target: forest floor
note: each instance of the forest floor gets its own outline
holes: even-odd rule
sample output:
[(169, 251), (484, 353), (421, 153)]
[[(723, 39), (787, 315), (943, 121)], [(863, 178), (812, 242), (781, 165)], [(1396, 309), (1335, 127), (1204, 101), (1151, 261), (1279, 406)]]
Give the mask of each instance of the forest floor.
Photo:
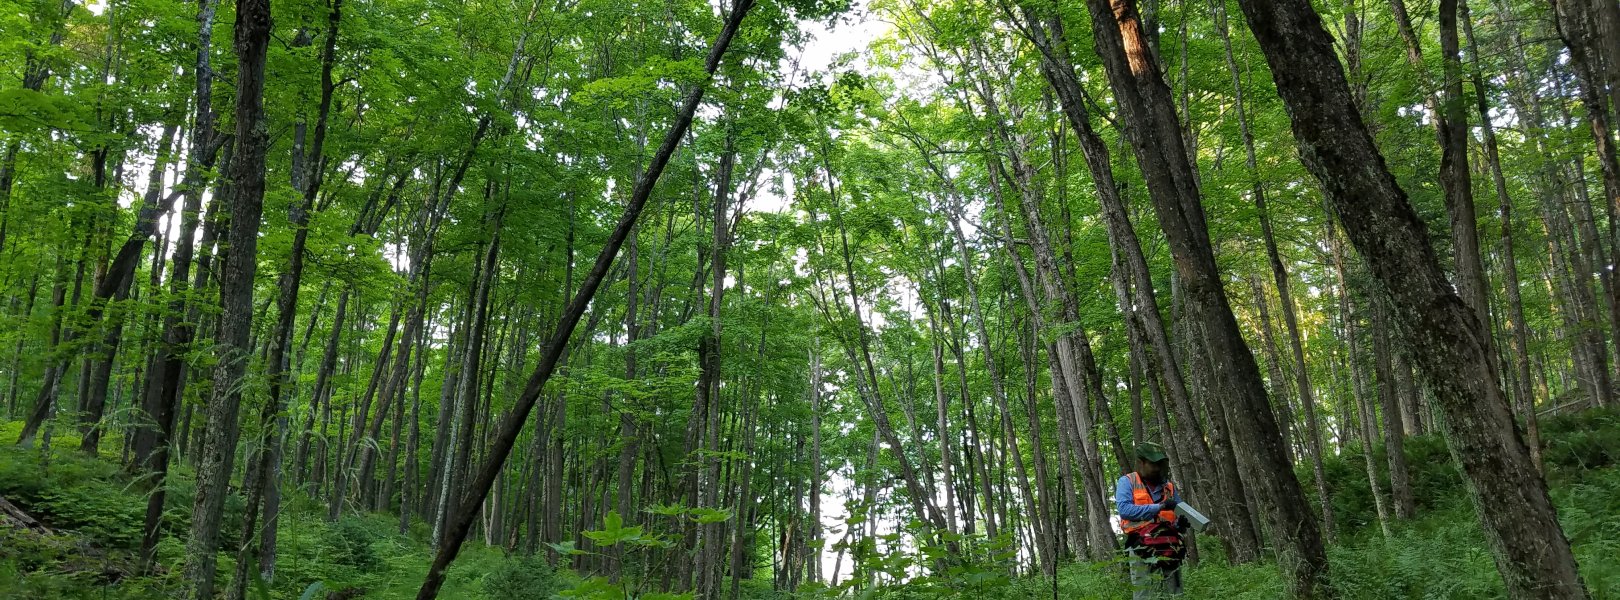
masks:
[[(146, 502), (137, 485), (118, 467), (116, 454), (91, 459), (78, 453), (75, 435), (58, 433), (51, 452), (0, 446), (0, 501), (0, 542), (0, 598), (135, 599), (174, 597), (180, 587), (179, 561), (195, 484), (186, 468), (170, 479), (165, 539), (159, 547), (159, 573), (136, 576), (136, 552)], [(1331, 577), (1341, 598), (1506, 598), (1460, 478), (1438, 436), (1417, 436), (1407, 442), (1419, 518), (1392, 526), (1392, 536), (1381, 534), (1360, 453), (1344, 453), (1327, 462), (1339, 532), (1330, 547)], [(282, 525), (275, 584), (248, 592), (251, 599), (412, 598), (431, 555), (425, 540), (429, 534), (419, 521), (406, 536), (398, 533), (398, 516), (376, 513), (325, 521), (323, 506), (289, 488)], [(1597, 600), (1620, 599), (1620, 412), (1592, 411), (1545, 420), (1543, 457), (1564, 530), (1572, 540), (1586, 583)], [(565, 569), (554, 570), (542, 559), (512, 555), (475, 539), (455, 563), (441, 597), (474, 600), (545, 600), (556, 596), (593, 598), (589, 593), (570, 593), (583, 579)], [(1216, 539), (1204, 539), (1202, 562), (1186, 572), (1187, 598), (1266, 599), (1282, 597), (1282, 580), (1270, 563), (1227, 566)], [(1052, 579), (1025, 577), (999, 581), (991, 590), (948, 592), (937, 586), (888, 585), (869, 590), (876, 599), (968, 597), (978, 600), (1054, 598)], [(1122, 598), (1128, 593), (1115, 565), (1076, 564), (1061, 569), (1056, 596), (1063, 598)], [(743, 599), (785, 599), (797, 596), (769, 591), (769, 572), (762, 570), (740, 591)], [(19, 424), (0, 421), (0, 439), (14, 440)], [(235, 565), (224, 553), (219, 567), (224, 578)], [(242, 500), (234, 495), (226, 511), (241, 511)], [(117, 450), (122, 441), (110, 438), (102, 447)]]

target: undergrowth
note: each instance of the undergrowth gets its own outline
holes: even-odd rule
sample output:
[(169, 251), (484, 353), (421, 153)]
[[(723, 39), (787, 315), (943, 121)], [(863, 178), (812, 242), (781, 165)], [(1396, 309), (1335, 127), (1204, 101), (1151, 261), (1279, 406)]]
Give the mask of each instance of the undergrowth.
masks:
[[(0, 446), (0, 496), (23, 508), (55, 532), (49, 535), (0, 526), (0, 598), (34, 599), (137, 600), (177, 598), (182, 585), (179, 570), (195, 487), (190, 471), (180, 466), (170, 479), (156, 573), (141, 575), (135, 563), (147, 499), (145, 484), (123, 472), (112, 457), (90, 458), (78, 453), (76, 437), (59, 434), (50, 453)], [(1331, 586), (1345, 600), (1464, 598), (1507, 598), (1460, 477), (1438, 436), (1410, 437), (1406, 446), (1419, 518), (1394, 524), (1388, 539), (1380, 531), (1360, 452), (1345, 453), (1327, 460), (1330, 496), (1340, 528), (1329, 549)], [(273, 583), (248, 596), (257, 600), (300, 600), (304, 598), (412, 598), (432, 557), (421, 523), (402, 535), (395, 515), (361, 514), (326, 522), (322, 504), (288, 489), (279, 537), (279, 557)], [(1573, 543), (1585, 582), (1596, 600), (1620, 600), (1620, 494), (1620, 412), (1590, 411), (1543, 422), (1544, 464), (1564, 531)], [(798, 598), (817, 598), (845, 592), (871, 600), (1003, 600), (1123, 598), (1130, 594), (1118, 563), (1064, 565), (1056, 578), (1004, 575), (1009, 550), (988, 542), (982, 554), (1000, 563), (963, 564), (939, 575), (888, 578), (903, 582), (858, 589), (804, 590)], [(514, 555), (470, 541), (450, 572), (440, 597), (476, 600), (540, 600), (605, 597), (621, 592), (600, 579), (584, 579), (539, 557)], [(1269, 561), (1228, 566), (1216, 538), (1202, 539), (1203, 561), (1185, 571), (1186, 599), (1269, 600), (1285, 596), (1281, 575)], [(770, 591), (768, 569), (741, 587), (740, 600), (784, 600), (794, 597)], [(872, 568), (915, 574), (925, 552), (915, 556), (877, 556)], [(232, 495), (225, 523), (240, 522), (241, 498)], [(234, 570), (234, 556), (220, 554), (221, 582)], [(0, 423), (0, 439), (14, 439), (17, 423)], [(1383, 469), (1382, 449), (1374, 458)], [(226, 530), (227, 541), (241, 533)]]

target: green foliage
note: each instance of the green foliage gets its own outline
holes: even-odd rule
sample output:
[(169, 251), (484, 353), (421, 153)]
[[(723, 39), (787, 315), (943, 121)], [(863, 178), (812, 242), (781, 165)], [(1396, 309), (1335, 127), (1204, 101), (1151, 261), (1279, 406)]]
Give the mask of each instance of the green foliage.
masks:
[(374, 570), (379, 564), (380, 560), (372, 545), (380, 538), (360, 520), (353, 517), (341, 518), (334, 526), (326, 529), (326, 542), (334, 551), (332, 555), (333, 560), (339, 564), (348, 566), (360, 571)]
[[(69, 451), (49, 454), (0, 448), (0, 493), (63, 532), (51, 537), (0, 527), (0, 597), (128, 600), (169, 597), (177, 584), (174, 572), (141, 578), (132, 574), (132, 554), (118, 533), (139, 527), (140, 512), (108, 510), (109, 505), (143, 506), (114, 465)], [(1421, 507), (1418, 520), (1398, 524), (1393, 537), (1385, 539), (1372, 524), (1348, 527), (1328, 552), (1333, 585), (1340, 597), (1355, 600), (1506, 597), (1471, 508), (1459, 491), (1461, 481), (1437, 437), (1409, 438), (1407, 448)], [(926, 536), (920, 523), (910, 523), (905, 531), (838, 546), (856, 558), (855, 575), (832, 587), (805, 586), (796, 597), (770, 590), (767, 580), (743, 581), (738, 596), (745, 600), (807, 600), (845, 595), (872, 600), (1025, 600), (1051, 596), (1053, 579), (1037, 576), (1012, 576), (1015, 545), (1011, 539), (956, 535)], [(318, 504), (291, 502), (284, 517), (277, 580), (262, 587), (264, 596), (277, 600), (301, 600), (310, 593), (359, 593), (368, 598), (410, 598), (431, 555), (419, 537), (398, 535), (396, 519), (386, 515), (356, 515), (327, 523)], [(1620, 599), (1620, 571), (1610, 559), (1620, 551), (1620, 470), (1608, 463), (1610, 448), (1592, 445), (1620, 432), (1620, 421), (1612, 411), (1590, 411), (1547, 420), (1543, 429), (1554, 500), (1595, 599)], [(471, 543), (449, 577), (445, 596), (483, 600), (551, 600), (555, 598), (622, 600), (627, 592), (643, 599), (681, 600), (690, 596), (645, 593), (637, 579), (577, 578), (570, 572), (553, 568), (543, 555), (515, 555)], [(1188, 600), (1267, 600), (1281, 596), (1285, 584), (1272, 564), (1225, 565), (1217, 539), (1205, 538), (1203, 563), (1188, 567), (1185, 576)], [(1129, 594), (1122, 563), (1065, 564), (1056, 581), (1061, 598), (1112, 599)], [(629, 562), (670, 543), (642, 526), (627, 526), (616, 513), (587, 535), (603, 549), (625, 548)], [(1348, 455), (1334, 458), (1334, 505), (1355, 523), (1367, 519), (1359, 457)], [(701, 521), (708, 513), (677, 505), (654, 507), (647, 514)], [(172, 542), (160, 547), (160, 555), (177, 558), (179, 550)], [(913, 549), (902, 538), (934, 540)], [(857, 511), (847, 525), (860, 525), (865, 511)], [(68, 498), (78, 498), (83, 507), (68, 507)], [(952, 544), (962, 551), (954, 557), (946, 550)], [(1553, 448), (1576, 449), (1560, 456)]]
[(145, 503), (142, 496), (114, 478), (116, 467), (110, 463), (82, 457), (76, 453), (55, 453), (47, 455), (8, 446), (0, 450), (0, 495), (10, 500), (50, 527), (77, 532), (102, 545), (127, 549), (137, 547), (141, 538), (140, 523), (144, 517)]
[[(1361, 456), (1350, 452), (1327, 460), (1333, 505), (1341, 526), (1340, 543), (1329, 546), (1330, 578), (1339, 597), (1354, 600), (1459, 598), (1477, 599), (1506, 598), (1506, 594), (1458, 472), (1438, 435), (1408, 438), (1405, 446), (1419, 508), (1419, 519), (1394, 525), (1394, 536), (1386, 539), (1378, 532)], [(1584, 579), (1596, 598), (1620, 598), (1620, 570), (1611, 559), (1620, 547), (1620, 470), (1612, 467), (1613, 446), (1595, 447), (1590, 440), (1607, 440), (1620, 433), (1620, 421), (1613, 411), (1595, 410), (1552, 418), (1543, 423), (1544, 454), (1563, 528), (1573, 544)], [(1205, 538), (1203, 563), (1189, 568), (1184, 579), (1188, 599), (1282, 598), (1284, 583), (1272, 564), (1225, 565), (1219, 556), (1217, 540)], [(1117, 598), (1129, 593), (1122, 574), (1106, 566), (1085, 564), (1066, 567), (1058, 579), (1065, 598)], [(1017, 582), (1031, 595), (1042, 589), (1050, 596), (1050, 580)], [(1573, 449), (1555, 458), (1554, 448)], [(1606, 459), (1605, 467), (1588, 467)]]
[[(1093, 345), (1095, 405), (1102, 454), (1153, 432), (1132, 433), (1125, 380), (1133, 379), (1125, 322), (1111, 285), (1116, 247), (1101, 220), (1094, 180), (1010, 6), (973, 0), (771, 0), (753, 9), (697, 116), (541, 400), (499, 484), (506, 522), (535, 509), (536, 481), (563, 486), (562, 531), (541, 556), (516, 555), (499, 533), (472, 540), (449, 572), (443, 598), (680, 598), (648, 592), (692, 563), (686, 536), (696, 526), (740, 533), (754, 577), (738, 585), (741, 599), (783, 600), (770, 586), (784, 544), (803, 542), (809, 500), (871, 487), (874, 502), (852, 501), (844, 532), (805, 544), (848, 558), (849, 578), (799, 597), (1007, 600), (1046, 597), (1053, 582), (1024, 575), (1031, 552), (1014, 536), (948, 535), (920, 526), (897, 474), (903, 460), (930, 487), (957, 490), (962, 505), (996, 504), (1027, 532), (1035, 497), (1052, 506), (1058, 440), (1084, 437), (1059, 418), (1046, 353), (1055, 340), (1082, 335)], [(277, 1), (264, 102), (269, 143), (253, 339), (271, 345), (280, 277), (293, 262), (299, 167), (323, 168), (294, 322), (289, 440), (310, 422), (326, 476), (358, 474), (348, 460), (356, 443), (421, 492), (455, 395), (472, 395), (474, 463), (528, 381), (536, 356), (686, 92), (695, 82), (727, 1), (434, 2), (419, 0), (344, 2), (334, 66), (333, 112), (323, 155), (305, 157), (320, 95), (327, 1)], [(184, 350), (188, 416), (212, 399), (219, 272), (192, 265), (203, 287), (176, 293), (163, 266), (183, 238), (176, 208), (164, 211), (165, 243), (143, 246), (129, 295), (100, 323), (89, 323), (85, 298), (132, 224), (165, 128), (196, 132), (196, 2), (18, 0), (0, 10), (0, 136), (8, 181), (0, 259), (0, 379), (9, 419), (25, 413), (49, 363), (65, 364), (48, 455), (11, 449), (15, 424), (0, 425), (0, 492), (61, 532), (47, 536), (0, 530), (0, 597), (173, 596), (184, 584), (171, 569), (146, 578), (124, 573), (139, 535), (147, 483), (75, 452), (83, 370), (97, 363), (117, 365), (105, 457), (120, 450), (173, 301), (187, 301), (200, 337)], [(1334, 226), (1290, 136), (1289, 118), (1234, 2), (1141, 3), (1174, 97), (1230, 303), (1260, 359), (1260, 324), (1243, 279), (1258, 277), (1257, 304), (1272, 302), (1253, 192), (1261, 185), (1295, 297), (1308, 366), (1331, 437), (1350, 425), (1355, 356), (1339, 300), (1368, 308), (1371, 282), (1355, 264), (1341, 285), (1324, 237)], [(1545, 222), (1553, 211), (1612, 231), (1615, 217), (1600, 207), (1590, 135), (1548, 4), (1511, 0), (1474, 6), (1485, 47), (1486, 101), (1513, 125), (1500, 132), (1507, 190), (1521, 217), (1505, 225), (1519, 253), (1520, 283), (1499, 276), (1496, 225), (1480, 220), (1496, 288), (1520, 284), (1544, 404), (1579, 392), (1574, 332), (1609, 325), (1554, 287), (1605, 282), (1579, 265), (1606, 252), (1601, 239), (1564, 241)], [(1431, 434), (1406, 444), (1420, 519), (1380, 535), (1366, 468), (1387, 469), (1383, 449), (1329, 448), (1327, 492), (1341, 529), (1330, 556), (1344, 597), (1494, 597), (1502, 594), (1443, 438)], [(252, 596), (284, 600), (347, 595), (409, 599), (433, 553), (424, 524), (364, 510), (327, 522), (323, 499), (285, 485), (276, 578), (251, 585)], [(1449, 221), (1434, 173), (1440, 158), (1423, 105), (1439, 63), (1433, 19), (1417, 19), (1428, 65), (1410, 69), (1384, 7), (1316, 3), (1349, 56), (1359, 108), (1447, 263)], [(1564, 524), (1596, 593), (1613, 595), (1620, 415), (1596, 411), (1547, 419), (1543, 455)], [(1180, 321), (1170, 259), (1103, 71), (1086, 51), (1091, 24), (1078, 0), (1051, 4), (1066, 29), (1087, 104), (1138, 233), (1166, 322)], [(1226, 566), (1215, 539), (1187, 578), (1194, 598), (1273, 598), (1283, 589), (1270, 564)], [(160, 563), (179, 564), (198, 488), (178, 453), (161, 520)], [(222, 3), (213, 30), (214, 112), (220, 134), (233, 130), (236, 71), (230, 3)], [(808, 23), (881, 24), (871, 45), (816, 67)], [(1119, 564), (1063, 566), (1054, 585), (1068, 598), (1124, 596)], [(257, 449), (268, 384), (265, 347), (255, 349), (243, 401), (242, 457)], [(407, 389), (412, 413), (396, 458), (381, 436), (356, 435), (362, 404), (380, 396), (375, 419), (403, 413)], [(243, 459), (224, 500), (222, 546), (241, 547)], [(687, 501), (696, 465), (716, 466), (715, 494), (701, 506), (644, 504)], [(1038, 442), (1046, 454), (1045, 489), (1015, 489), (1014, 458), (1033, 465)], [(413, 353), (384, 346), (397, 332), (383, 323), (426, 314)], [(488, 314), (484, 356), (464, 362), (470, 315)], [(1291, 394), (1293, 363), (1267, 365), (1273, 397)], [(222, 163), (204, 176), (209, 215), (223, 207)], [(1044, 225), (1060, 264), (1035, 263), (1033, 236)], [(892, 422), (898, 447), (869, 452), (880, 415)], [(722, 273), (712, 251), (726, 209), (733, 227)], [(1211, 26), (1217, 6), (1231, 14), (1231, 57)], [(711, 374), (722, 391), (699, 411), (692, 390)], [(123, 345), (103, 358), (97, 345), (120, 317)], [(480, 273), (493, 273), (483, 314), (471, 309)], [(178, 167), (158, 178), (160, 199), (178, 191)], [(1539, 101), (1556, 117), (1537, 125), (1524, 104)], [(388, 363), (420, 368), (401, 386)], [(814, 354), (823, 384), (812, 391), (807, 358)], [(341, 329), (331, 313), (340, 294), (348, 303)], [(712, 347), (721, 357), (713, 374), (699, 353)], [(34, 73), (49, 75), (37, 91), (19, 85)], [(1480, 216), (1494, 213), (1480, 177)], [(197, 260), (218, 260), (217, 246), (196, 249)], [(171, 149), (190, 165), (190, 139)], [(824, 439), (811, 460), (812, 422)], [(187, 442), (203, 424), (187, 416)], [(813, 472), (827, 490), (806, 491)], [(612, 471), (628, 455), (626, 480)]]
[(532, 555), (524, 557), (514, 557), (501, 563), (482, 580), (482, 592), (487, 600), (551, 600), (554, 594), (561, 590), (563, 586), (559, 576), (547, 561), (539, 556)]
[(1545, 420), (1540, 426), (1544, 441), (1543, 460), (1552, 472), (1578, 481), (1595, 471), (1620, 465), (1620, 411), (1612, 409), (1599, 409), (1568, 414)]
[[(83, 456), (75, 449), (54, 449), (50, 454), (8, 446), (0, 447), (0, 495), (55, 531), (48, 535), (0, 525), (0, 597), (17, 598), (146, 600), (164, 598), (175, 582), (171, 573), (137, 576), (133, 551), (139, 544), (146, 501), (113, 463)], [(158, 549), (160, 560), (173, 560), (180, 555), (175, 544), (163, 544)]]

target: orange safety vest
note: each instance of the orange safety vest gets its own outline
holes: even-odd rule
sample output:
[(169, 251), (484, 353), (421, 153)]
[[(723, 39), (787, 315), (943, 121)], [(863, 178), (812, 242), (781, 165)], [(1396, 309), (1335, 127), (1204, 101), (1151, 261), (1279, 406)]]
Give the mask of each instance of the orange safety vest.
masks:
[[(1156, 521), (1131, 521), (1121, 517), (1121, 530), (1127, 534), (1139, 532), (1160, 521), (1170, 523), (1176, 522), (1177, 516), (1173, 510), (1161, 510)], [(1134, 472), (1129, 474), (1132, 484), (1132, 499), (1134, 505), (1144, 505), (1159, 504), (1152, 499), (1150, 493), (1138, 474)], [(1162, 494), (1162, 498), (1173, 498), (1175, 493), (1173, 482), (1166, 481)]]

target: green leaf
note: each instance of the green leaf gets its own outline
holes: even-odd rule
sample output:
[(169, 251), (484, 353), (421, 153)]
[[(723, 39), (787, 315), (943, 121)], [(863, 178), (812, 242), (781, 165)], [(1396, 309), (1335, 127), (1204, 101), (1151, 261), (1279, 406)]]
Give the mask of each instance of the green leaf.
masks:
[(591, 554), (587, 552), (576, 548), (573, 541), (558, 543), (548, 543), (547, 546), (560, 555), (564, 555), (573, 556)]
[(314, 600), (316, 595), (324, 590), (324, 583), (317, 581), (310, 584), (301, 595), (299, 600)]
[(694, 508), (689, 511), (696, 523), (705, 524), (721, 523), (730, 520), (734, 515), (731, 511), (723, 509), (701, 508)]
[(659, 515), (672, 517), (686, 515), (689, 509), (683, 505), (679, 504), (667, 505), (660, 504), (647, 508), (646, 512)]

